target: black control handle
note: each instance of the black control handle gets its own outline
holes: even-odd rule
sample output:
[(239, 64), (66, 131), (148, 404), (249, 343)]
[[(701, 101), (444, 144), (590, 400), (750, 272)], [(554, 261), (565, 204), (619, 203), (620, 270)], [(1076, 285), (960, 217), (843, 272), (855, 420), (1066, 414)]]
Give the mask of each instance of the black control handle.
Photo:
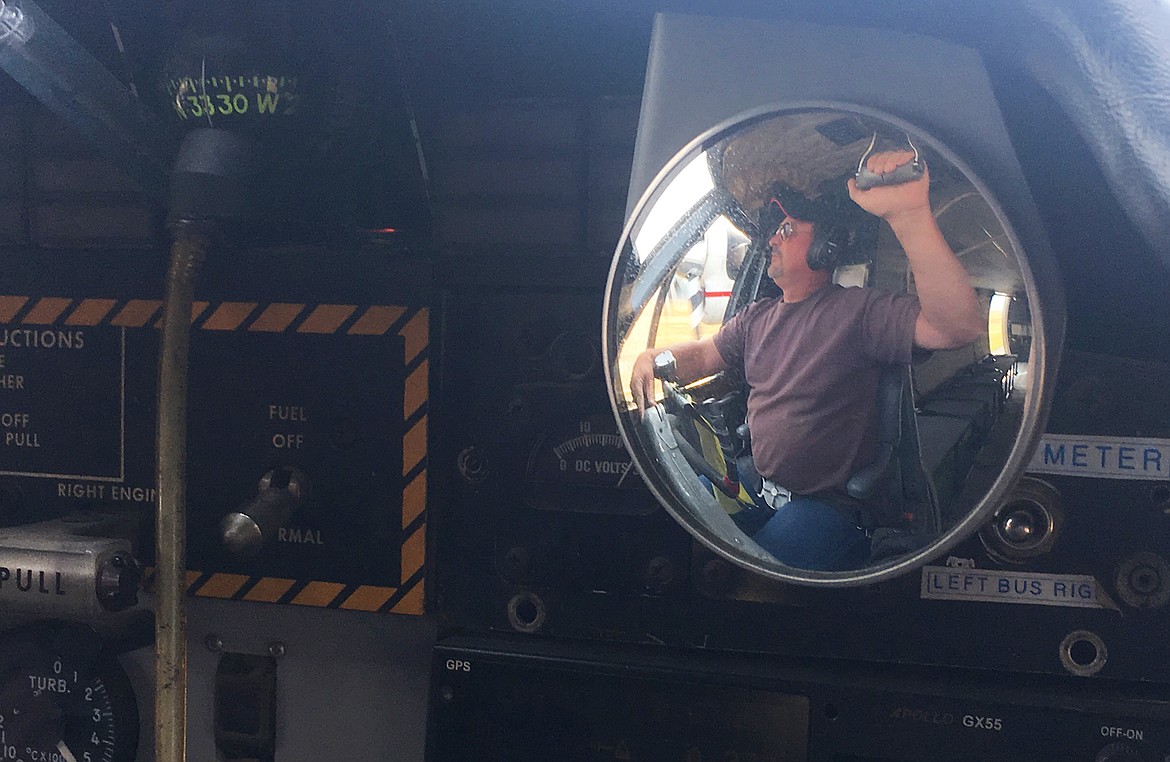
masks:
[(236, 511), (225, 515), (220, 524), (220, 534), (223, 545), (230, 554), (239, 559), (251, 559), (278, 534), (278, 530), (305, 501), (308, 490), (308, 478), (298, 469), (291, 466), (266, 473), (261, 479), (257, 495)]
[(673, 354), (670, 350), (664, 350), (654, 357), (653, 362), (653, 375), (660, 380), (672, 383), (676, 382), (677, 364), (676, 360)]
[(877, 187), (897, 185), (914, 181), (922, 178), (924, 174), (924, 165), (920, 159), (915, 159), (897, 167), (893, 170), (882, 174), (874, 173), (866, 167), (860, 168), (855, 175), (855, 183), (857, 188), (862, 191)]

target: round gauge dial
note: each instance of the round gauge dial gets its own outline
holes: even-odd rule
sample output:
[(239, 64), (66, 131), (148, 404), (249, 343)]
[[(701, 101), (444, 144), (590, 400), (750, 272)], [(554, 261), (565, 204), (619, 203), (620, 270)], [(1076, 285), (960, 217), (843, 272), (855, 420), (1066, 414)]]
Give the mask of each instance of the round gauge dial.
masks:
[(7, 634), (0, 639), (0, 759), (18, 762), (129, 762), (135, 758), (138, 739), (138, 711), (128, 679), (116, 661), (88, 633), (75, 627), (38, 627)]
[(655, 507), (611, 416), (600, 414), (557, 427), (538, 441), (531, 453), (527, 470), (528, 502), (539, 508), (600, 513), (646, 513)]

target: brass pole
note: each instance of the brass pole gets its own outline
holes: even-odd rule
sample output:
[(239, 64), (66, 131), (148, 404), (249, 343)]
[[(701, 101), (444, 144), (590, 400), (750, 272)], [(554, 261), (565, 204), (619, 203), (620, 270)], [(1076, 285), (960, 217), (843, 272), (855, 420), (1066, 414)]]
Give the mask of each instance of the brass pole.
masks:
[(209, 238), (192, 223), (181, 222), (174, 227), (160, 345), (157, 446), (156, 589), (156, 615), (155, 762), (184, 762), (186, 747), (186, 624), (184, 611), (186, 556), (187, 375), (191, 313), (195, 280), (209, 244)]

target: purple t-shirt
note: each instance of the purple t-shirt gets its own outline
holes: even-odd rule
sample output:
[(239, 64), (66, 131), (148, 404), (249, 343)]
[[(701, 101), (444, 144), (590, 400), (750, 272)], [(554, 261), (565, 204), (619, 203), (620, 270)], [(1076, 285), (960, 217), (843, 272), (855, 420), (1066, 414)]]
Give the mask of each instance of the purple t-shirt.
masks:
[(716, 347), (729, 367), (741, 367), (750, 388), (747, 419), (751, 430), (753, 457), (760, 473), (782, 487), (804, 494), (842, 487), (849, 475), (872, 460), (874, 449), (875, 403), (880, 364), (910, 362), (919, 303), (915, 297), (871, 289), (849, 288), (828, 284), (801, 302), (787, 303), (775, 298), (756, 301), (726, 323), (714, 337)]

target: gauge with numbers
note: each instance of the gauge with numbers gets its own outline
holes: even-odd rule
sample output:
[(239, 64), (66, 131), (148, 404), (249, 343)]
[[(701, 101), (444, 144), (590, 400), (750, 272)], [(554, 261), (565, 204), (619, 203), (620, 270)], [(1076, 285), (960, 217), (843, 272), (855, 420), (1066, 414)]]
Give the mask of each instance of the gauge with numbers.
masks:
[(297, 78), (283, 75), (244, 73), (214, 75), (210, 76), (199, 73), (189, 76), (175, 76), (165, 81), (163, 86), (176, 115), (183, 120), (194, 120), (213, 125), (225, 122), (250, 121), (291, 116), (297, 112), (299, 95)]
[(527, 471), (527, 501), (536, 508), (596, 513), (649, 513), (655, 505), (636, 468), (611, 415), (599, 414), (558, 426), (541, 438), (531, 451)]
[(105, 651), (90, 631), (71, 626), (40, 625), (0, 635), (0, 760), (15, 762), (133, 762), (138, 744), (138, 710), (128, 678), (112, 654)]

